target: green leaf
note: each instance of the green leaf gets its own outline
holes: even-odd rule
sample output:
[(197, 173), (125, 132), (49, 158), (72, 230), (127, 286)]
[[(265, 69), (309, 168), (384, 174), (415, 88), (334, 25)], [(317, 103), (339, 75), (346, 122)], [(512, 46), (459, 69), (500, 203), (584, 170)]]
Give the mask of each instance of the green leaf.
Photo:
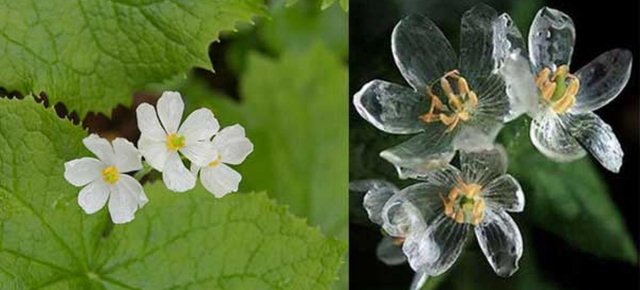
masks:
[(51, 103), (63, 102), (70, 111), (76, 110), (81, 117), (89, 111), (94, 111), (107, 113), (118, 104), (129, 105), (131, 93), (149, 83), (158, 82), (178, 74), (184, 74), (192, 66), (210, 67), (208, 56), (208, 46), (224, 30), (232, 30), (238, 21), (251, 22), (252, 16), (264, 14), (263, 0), (224, 0), (212, 1), (198, 0), (176, 1), (100, 1), (65, 1), (61, 0), (41, 1), (22, 1), (0, 0), (0, 74), (0, 86), (25, 93), (46, 92)]
[[(321, 10), (322, 9), (326, 9), (333, 5), (336, 1), (337, 0), (322, 0)], [(348, 0), (340, 0), (339, 3), (341, 7), (342, 7), (344, 11), (348, 11)], [(299, 2), (299, 0), (286, 0), (286, 5), (289, 6), (293, 5)], [(313, 0), (309, 0), (307, 1), (311, 1)]]
[(523, 185), (527, 202), (525, 212), (537, 226), (556, 234), (572, 245), (582, 250), (602, 257), (622, 260), (635, 263), (637, 259), (636, 249), (619, 212), (611, 199), (605, 183), (594, 165), (587, 157), (570, 163), (557, 163), (543, 156), (530, 143), (528, 131), (529, 123), (523, 118), (508, 125), (501, 134), (501, 139), (509, 154), (509, 170)]
[(151, 202), (138, 212), (135, 220), (129, 224), (112, 226), (105, 209), (94, 215), (85, 215), (75, 201), (79, 189), (67, 184), (63, 177), (63, 162), (90, 154), (80, 144), (86, 132), (66, 121), (58, 118), (52, 109), (45, 109), (34, 101), (0, 99), (0, 289), (164, 289), (168, 288), (227, 289), (329, 289), (345, 249), (344, 243), (323, 237), (317, 229), (309, 228), (304, 221), (289, 214), (285, 207), (276, 205), (263, 194), (234, 194), (218, 200), (200, 187), (183, 195), (170, 192), (159, 182), (144, 188)]

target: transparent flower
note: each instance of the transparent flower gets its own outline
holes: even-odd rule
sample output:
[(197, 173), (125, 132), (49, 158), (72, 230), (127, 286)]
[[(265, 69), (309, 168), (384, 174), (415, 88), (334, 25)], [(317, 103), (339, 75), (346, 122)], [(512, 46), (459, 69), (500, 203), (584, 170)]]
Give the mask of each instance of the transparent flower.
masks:
[(162, 172), (163, 181), (169, 190), (183, 192), (195, 187), (196, 178), (184, 164), (181, 158), (181, 154), (189, 160), (194, 165), (204, 167), (213, 161), (216, 157), (211, 138), (219, 130), (219, 124), (210, 110), (203, 108), (193, 111), (180, 126), (184, 105), (179, 92), (164, 92), (157, 102), (157, 114), (155, 108), (147, 103), (141, 104), (136, 110), (138, 126), (141, 132), (138, 147), (147, 162), (155, 169)]
[(379, 154), (395, 166), (401, 178), (420, 176), (433, 169), (443, 167), (451, 161), (457, 149), (470, 151), (490, 148), (496, 135), (510, 115), (509, 100), (505, 92), (504, 81), (497, 72), (493, 52), (493, 23), (498, 15), (491, 7), (479, 5), (463, 14), (461, 28), (460, 55), (458, 59), (448, 41), (434, 23), (426, 17), (415, 15), (406, 17), (397, 24), (392, 35), (392, 51), (397, 66), (411, 88), (380, 80), (374, 80), (366, 84), (354, 96), (353, 102), (360, 115), (380, 130), (394, 134), (417, 134), (407, 141)]
[(242, 163), (247, 156), (253, 151), (253, 145), (247, 137), (246, 139), (244, 128), (239, 124), (224, 128), (212, 139), (212, 147), (215, 153), (215, 159), (206, 166), (202, 167), (192, 163), (191, 169), (195, 177), (200, 174), (201, 182), (205, 188), (217, 197), (222, 197), (228, 193), (237, 191), (242, 176), (236, 171), (226, 164), (237, 165)]
[(112, 221), (117, 224), (125, 223), (134, 219), (135, 212), (146, 204), (148, 200), (140, 183), (132, 177), (124, 173), (140, 170), (142, 167), (140, 154), (132, 143), (122, 138), (116, 138), (111, 144), (105, 139), (93, 134), (83, 139), (84, 145), (98, 158), (86, 157), (66, 162), (64, 176), (67, 181), (73, 185), (82, 188), (78, 197), (78, 204), (88, 214), (92, 214), (100, 210), (108, 202), (108, 208)]
[(527, 111), (533, 119), (530, 129), (530, 135), (532, 142), (541, 153), (557, 161), (571, 161), (583, 157), (588, 150), (604, 167), (613, 172), (618, 172), (622, 164), (623, 151), (611, 127), (592, 112), (612, 101), (626, 85), (631, 73), (632, 55), (628, 50), (616, 49), (603, 53), (588, 64), (572, 74), (569, 68), (575, 40), (575, 30), (571, 18), (560, 11), (544, 7), (538, 11), (529, 31), (528, 56), (530, 66), (523, 55), (527, 55), (521, 36), (507, 15), (503, 15), (496, 24), (494, 41), (501, 54), (501, 71), (509, 88), (508, 93), (513, 103), (520, 104), (521, 111)]

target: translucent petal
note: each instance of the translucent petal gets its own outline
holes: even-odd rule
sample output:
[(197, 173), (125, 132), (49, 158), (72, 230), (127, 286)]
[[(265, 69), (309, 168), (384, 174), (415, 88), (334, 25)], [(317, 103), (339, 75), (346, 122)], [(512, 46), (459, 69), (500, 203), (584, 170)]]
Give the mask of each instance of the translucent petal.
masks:
[(222, 162), (236, 165), (242, 163), (247, 156), (253, 151), (253, 145), (249, 139), (245, 137), (245, 133), (244, 128), (240, 125), (236, 124), (225, 128), (218, 133), (214, 138), (212, 142), (214, 147), (222, 157)]
[(382, 227), (386, 233), (394, 237), (405, 237), (412, 228), (421, 227), (424, 222), (421, 213), (415, 205), (400, 198), (394, 194), (384, 206), (381, 214), (382, 220)]
[(577, 141), (566, 130), (563, 126), (561, 119), (557, 115), (551, 111), (543, 111), (534, 118), (531, 124), (530, 131), (530, 138), (535, 147), (544, 155), (554, 160), (563, 162), (572, 161), (583, 157), (587, 154)]
[(106, 203), (109, 196), (110, 189), (105, 182), (100, 179), (97, 179), (90, 183), (81, 190), (78, 196), (78, 203), (81, 208), (88, 214), (92, 214), (100, 210)]
[(354, 95), (353, 102), (356, 109), (361, 116), (377, 128), (388, 133), (399, 134), (408, 134), (417, 133), (424, 130), (425, 124), (418, 118), (422, 115), (427, 112), (430, 107), (430, 102), (426, 95), (418, 93), (411, 89), (403, 86), (380, 80), (374, 80), (364, 85), (361, 90)]
[(622, 90), (631, 76), (632, 54), (629, 50), (615, 49), (604, 53), (576, 72), (576, 76), (580, 79), (580, 89), (576, 97), (576, 103), (570, 110), (577, 113), (597, 110), (612, 101)]
[(607, 169), (618, 174), (623, 161), (623, 152), (620, 144), (611, 127), (592, 112), (581, 114), (574, 114), (568, 113), (563, 116), (563, 120), (570, 134), (587, 150)]
[(363, 205), (367, 213), (370, 220), (375, 223), (381, 225), (383, 221), (381, 216), (382, 210), (385, 204), (390, 198), (394, 194), (399, 190), (395, 185), (383, 180), (361, 180), (359, 181), (350, 182), (349, 187), (350, 191), (362, 192), (366, 192), (366, 193), (363, 199)]
[(460, 39), (460, 69), (463, 75), (468, 78), (472, 85), (476, 84), (476, 80), (491, 73), (495, 66), (493, 55), (493, 24), (497, 16), (496, 10), (484, 4), (478, 4), (463, 14), (461, 22)]
[(377, 244), (376, 252), (378, 259), (387, 265), (393, 266), (398, 265), (405, 263), (407, 259), (402, 250), (401, 245), (396, 243), (394, 238), (386, 236)]
[(513, 58), (514, 56), (523, 55), (528, 57), (524, 40), (520, 32), (509, 15), (505, 13), (503, 13), (493, 21), (493, 57), (497, 68), (501, 67), (507, 59)]
[(490, 130), (494, 127), (502, 124), (504, 119), (509, 115), (510, 107), (509, 98), (505, 90), (505, 83), (503, 77), (496, 72), (484, 75), (477, 78), (477, 84), (471, 88), (477, 95), (478, 105), (472, 110), (470, 124), (483, 130)]
[(228, 166), (224, 164), (220, 164), (214, 167), (205, 167), (201, 169), (200, 174), (201, 181), (205, 188), (215, 196), (220, 198), (229, 193), (237, 191), (242, 177), (239, 173)]
[(488, 208), (502, 209), (502, 210), (514, 212), (520, 212), (524, 209), (525, 201), (524, 194), (518, 181), (512, 175), (504, 175), (495, 179), (483, 188), (482, 195), (486, 203)]
[(83, 186), (101, 177), (101, 172), (106, 166), (105, 164), (97, 159), (88, 157), (77, 159), (69, 161), (64, 164), (65, 168), (64, 177), (68, 182), (75, 186)]
[(161, 125), (157, 115), (154, 107), (147, 103), (143, 103), (138, 106), (136, 110), (136, 116), (138, 127), (142, 135), (149, 139), (157, 141), (165, 141), (167, 134), (164, 129)]
[(570, 64), (572, 54), (575, 41), (575, 30), (573, 22), (569, 16), (558, 10), (545, 7), (538, 11), (534, 19), (529, 32), (529, 54), (535, 73), (545, 67), (549, 67), (554, 71), (557, 66)]
[(141, 135), (138, 141), (138, 147), (140, 152), (144, 157), (146, 162), (150, 164), (153, 168), (161, 172), (163, 171), (166, 161), (169, 155), (173, 153), (167, 149), (165, 141), (158, 141), (148, 138), (147, 139), (147, 135)]
[(182, 116), (184, 109), (184, 104), (180, 93), (167, 91), (162, 94), (157, 103), (157, 110), (159, 118), (167, 133), (176, 133), (179, 127)]
[(114, 149), (115, 157), (115, 164), (119, 172), (127, 172), (136, 171), (142, 169), (141, 157), (140, 153), (131, 142), (123, 138), (116, 138), (112, 143)]
[(460, 151), (460, 163), (463, 179), (468, 183), (475, 183), (484, 186), (500, 176), (506, 173), (508, 162), (506, 154), (502, 146), (496, 145), (491, 150), (469, 151)]
[(392, 35), (392, 49), (395, 62), (407, 82), (418, 92), (423, 92), (429, 84), (446, 73), (456, 68), (456, 56), (449, 42), (435, 24), (426, 17), (418, 15), (410, 15), (399, 22), (394, 29)]
[(177, 133), (184, 136), (187, 144), (188, 144), (200, 141), (210, 141), (214, 134), (218, 132), (220, 126), (210, 109), (202, 108), (192, 112), (185, 120)]
[(518, 262), (522, 255), (523, 251), (523, 244), (520, 232), (516, 224), (508, 214), (500, 210), (495, 211), (491, 210), (487, 210), (482, 223), (474, 228), (479, 245), (496, 274), (502, 277), (508, 277), (515, 273), (518, 269)]
[(197, 142), (193, 142), (180, 149), (179, 152), (183, 154), (187, 159), (193, 163), (198, 166), (207, 166), (208, 164), (216, 159), (217, 155), (212, 143), (208, 141), (201, 141)]
[(196, 177), (186, 168), (177, 152), (171, 152), (167, 158), (163, 172), (162, 170), (163, 181), (166, 187), (170, 190), (176, 192), (184, 192), (191, 189), (195, 186)]
[(453, 147), (457, 150), (471, 151), (488, 150), (492, 149), (494, 146), (494, 141), (496, 136), (502, 127), (502, 122), (495, 122), (492, 124), (484, 123), (485, 127), (481, 128), (469, 126), (462, 126), (456, 133), (456, 135), (453, 141)]
[(83, 139), (83, 143), (87, 149), (89, 149), (99, 160), (108, 165), (114, 165), (114, 152), (112, 146), (107, 139), (99, 137), (97, 134), (91, 134)]
[(448, 164), (455, 154), (452, 142), (454, 135), (444, 132), (446, 129), (443, 125), (434, 126), (430, 126), (428, 131), (419, 134), (396, 146), (381, 152), (380, 156), (391, 163), (395, 166), (400, 178), (412, 178), (423, 175), (432, 170), (440, 168)]
[(506, 88), (505, 91), (509, 99), (509, 111), (503, 120), (506, 122), (513, 120), (521, 115), (525, 113), (529, 113), (533, 115), (537, 114), (538, 106), (538, 91), (534, 81), (535, 77), (531, 72), (529, 61), (520, 55), (515, 55), (505, 59), (500, 69), (500, 73), (504, 79)]
[(452, 219), (441, 214), (438, 218), (423, 231), (414, 231), (408, 236), (403, 245), (403, 250), (408, 259), (410, 266), (416, 271), (422, 270), (426, 272), (430, 275), (439, 275), (449, 269), (458, 258), (462, 250), (468, 235), (470, 229), (470, 225), (465, 223), (457, 223)]
[(428, 280), (429, 276), (425, 271), (417, 271), (414, 275), (410, 288), (410, 290), (418, 290), (422, 289), (422, 288), (426, 282)]

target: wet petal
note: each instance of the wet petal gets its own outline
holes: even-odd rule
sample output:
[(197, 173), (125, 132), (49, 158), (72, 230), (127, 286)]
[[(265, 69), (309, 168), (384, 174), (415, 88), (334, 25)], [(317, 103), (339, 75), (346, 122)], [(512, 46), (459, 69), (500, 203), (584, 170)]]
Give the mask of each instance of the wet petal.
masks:
[(558, 10), (545, 7), (538, 11), (534, 19), (529, 32), (529, 54), (535, 73), (546, 67), (550, 67), (553, 71), (557, 66), (570, 64), (572, 54), (575, 41), (575, 30), (573, 22), (569, 16)]
[(140, 182), (131, 176), (125, 174), (121, 174), (120, 179), (116, 185), (119, 189), (119, 190), (127, 192), (131, 194), (135, 199), (139, 208), (141, 208), (149, 201)]
[(157, 141), (149, 138), (148, 139), (146, 135), (142, 135), (138, 142), (138, 147), (140, 152), (144, 157), (146, 162), (148, 163), (155, 169), (162, 172), (164, 168), (166, 161), (168, 157), (172, 152), (168, 150), (165, 141)]
[(97, 179), (86, 186), (81, 190), (78, 196), (78, 203), (81, 208), (88, 214), (92, 214), (100, 210), (106, 203), (109, 196), (110, 189), (107, 184), (100, 179)]
[(389, 182), (382, 180), (362, 180), (358, 181), (350, 182), (349, 189), (356, 192), (364, 192), (366, 193), (363, 199), (363, 205), (368, 215), (369, 219), (373, 222), (381, 225), (383, 221), (381, 217), (382, 210), (385, 204), (391, 197), (394, 194), (398, 191), (397, 187)]
[(494, 148), (494, 141), (496, 137), (503, 125), (501, 122), (486, 122), (479, 127), (463, 126), (457, 132), (453, 141), (453, 147), (457, 150), (471, 151), (488, 150)]
[(136, 197), (137, 193), (131, 191), (131, 187), (125, 186), (119, 181), (115, 186), (112, 187), (112, 191), (109, 200), (108, 206), (112, 221), (116, 224), (120, 224), (129, 222), (133, 220), (136, 212), (138, 208), (138, 200)]
[(439, 170), (429, 173), (428, 182), (414, 184), (403, 189), (389, 199), (387, 203), (383, 206), (382, 213), (383, 226), (387, 229), (393, 229), (389, 233), (395, 236), (404, 236), (397, 233), (403, 234), (412, 227), (415, 221), (419, 221), (423, 223), (429, 224), (440, 215), (443, 215), (443, 208), (442, 195), (447, 194), (455, 184), (457, 177), (457, 168), (454, 173), (451, 169), (456, 169), (450, 166), (446, 169)]
[(492, 25), (493, 31), (493, 57), (497, 68), (503, 65), (506, 60), (515, 56), (520, 55), (528, 56), (523, 38), (520, 32), (509, 15), (505, 13), (503, 13), (493, 21)]
[(216, 197), (220, 198), (231, 192), (236, 192), (242, 177), (239, 173), (228, 166), (224, 164), (220, 164), (214, 167), (205, 167), (200, 169), (200, 176), (203, 186)]
[(427, 86), (436, 79), (441, 77), (447, 72), (456, 68), (456, 56), (449, 42), (435, 24), (426, 17), (418, 15), (410, 15), (399, 22), (394, 29), (392, 35), (392, 48), (394, 59), (400, 71), (409, 84), (418, 92), (424, 92)]
[(464, 76), (473, 84), (481, 77), (489, 75), (495, 66), (493, 55), (493, 24), (497, 16), (496, 10), (484, 4), (478, 4), (463, 14), (461, 22), (460, 39), (460, 69)]
[(77, 159), (69, 161), (64, 164), (65, 168), (64, 177), (68, 182), (75, 186), (83, 186), (97, 179), (101, 178), (101, 172), (106, 166), (104, 163), (94, 158), (85, 157), (83, 158)]
[(418, 290), (422, 289), (422, 288), (426, 282), (428, 280), (429, 276), (425, 271), (417, 271), (414, 275), (410, 288), (410, 290)]
[(414, 229), (422, 227), (424, 223), (419, 209), (413, 204), (404, 200), (396, 195), (394, 194), (384, 206), (381, 213), (382, 221), (382, 227), (385, 232), (391, 236), (396, 237), (404, 237)]
[(217, 156), (212, 143), (208, 141), (201, 141), (199, 142), (195, 142), (188, 144), (184, 147), (180, 149), (180, 153), (184, 154), (187, 159), (193, 163), (198, 166), (205, 166), (214, 160)]
[(179, 129), (179, 134), (184, 136), (187, 144), (199, 141), (210, 141), (214, 134), (218, 132), (220, 126), (210, 109), (202, 108), (192, 112), (186, 119)]
[(489, 208), (494, 208), (514, 212), (520, 212), (524, 209), (525, 201), (524, 194), (518, 181), (512, 175), (504, 175), (494, 180), (483, 188), (482, 195)]
[(167, 133), (176, 133), (179, 127), (182, 116), (184, 109), (184, 104), (180, 93), (176, 92), (167, 91), (162, 94), (157, 103), (157, 109), (159, 118)]
[(588, 112), (596, 110), (611, 102), (622, 90), (625, 86), (631, 75), (632, 55), (630, 51), (621, 49), (615, 49), (604, 53), (576, 72), (576, 75), (580, 81), (580, 88), (576, 97), (576, 101), (575, 106), (571, 108), (571, 112)]
[(140, 153), (131, 142), (123, 138), (117, 138), (112, 142), (115, 154), (115, 164), (119, 172), (127, 172), (136, 171), (142, 169), (141, 157)]
[(623, 152), (620, 144), (611, 127), (592, 112), (581, 114), (565, 114), (564, 122), (570, 134), (587, 150), (607, 169), (618, 174), (623, 161)]
[(587, 154), (577, 141), (564, 129), (561, 119), (554, 113), (549, 111), (547, 112), (542, 112), (532, 120), (530, 131), (530, 138), (535, 147), (544, 155), (554, 160), (563, 162), (576, 160)]
[(142, 135), (149, 139), (157, 141), (165, 141), (167, 135), (165, 131), (161, 125), (157, 115), (154, 107), (147, 103), (143, 103), (138, 106), (136, 110), (136, 116), (138, 127)]
[(401, 245), (396, 243), (394, 237), (385, 236), (378, 244), (376, 250), (376, 254), (379, 260), (386, 264), (391, 266), (398, 265), (405, 263), (407, 259), (402, 250)]
[(482, 186), (486, 185), (498, 177), (506, 173), (508, 162), (506, 153), (502, 147), (498, 145), (489, 150), (483, 150), (471, 152), (467, 151), (460, 151), (460, 162), (463, 179), (468, 183), (475, 183)]
[(222, 157), (222, 162), (236, 165), (242, 163), (247, 156), (253, 151), (253, 145), (249, 139), (245, 137), (245, 133), (244, 129), (241, 125), (237, 124), (225, 128), (218, 133), (214, 138), (212, 142), (214, 147)]
[(364, 85), (361, 90), (354, 95), (353, 102), (356, 109), (361, 116), (377, 128), (383, 131), (395, 134), (408, 134), (417, 133), (424, 130), (425, 124), (418, 118), (429, 110), (430, 106), (430, 102), (425, 93), (417, 93), (413, 90), (409, 88), (389, 82), (378, 80), (374, 80)]
[(509, 99), (509, 111), (503, 120), (506, 122), (513, 120), (523, 114), (528, 113), (535, 115), (538, 109), (538, 92), (534, 81), (535, 77), (531, 72), (528, 60), (520, 55), (516, 55), (506, 59), (500, 69), (500, 73), (505, 81), (505, 91)]
[(169, 190), (176, 192), (184, 192), (191, 189), (195, 186), (196, 177), (186, 168), (177, 152), (174, 152), (169, 154), (167, 158), (166, 163), (162, 172), (163, 180), (164, 183)]
[(104, 163), (108, 165), (114, 165), (114, 152), (112, 146), (107, 139), (99, 137), (97, 134), (92, 134), (83, 139), (83, 143), (87, 149), (88, 149), (99, 159)]
[(523, 244), (520, 232), (516, 224), (508, 214), (501, 210), (495, 211), (491, 210), (487, 210), (482, 223), (474, 228), (479, 245), (496, 274), (502, 277), (508, 277), (515, 273), (518, 269), (518, 262), (522, 255), (523, 251)]

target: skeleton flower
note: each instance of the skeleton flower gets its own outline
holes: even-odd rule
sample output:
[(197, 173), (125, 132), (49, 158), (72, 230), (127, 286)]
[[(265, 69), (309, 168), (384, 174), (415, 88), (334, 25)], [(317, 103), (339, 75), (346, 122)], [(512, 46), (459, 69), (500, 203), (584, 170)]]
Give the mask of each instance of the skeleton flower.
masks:
[(164, 92), (157, 102), (157, 110), (147, 102), (142, 104), (136, 109), (138, 126), (141, 132), (138, 146), (146, 161), (154, 168), (162, 173), (163, 181), (170, 190), (178, 192), (184, 192), (194, 187), (196, 178), (185, 166), (181, 158), (181, 154), (187, 158), (193, 165), (204, 167), (211, 163), (216, 157), (211, 138), (219, 130), (219, 124), (210, 109), (202, 108), (192, 112), (180, 126), (184, 105), (179, 92)]
[(140, 183), (132, 177), (124, 173), (140, 170), (142, 167), (140, 154), (132, 143), (122, 138), (117, 138), (110, 144), (107, 140), (92, 134), (83, 140), (84, 145), (99, 159), (86, 157), (66, 162), (64, 176), (67, 181), (75, 186), (82, 187), (78, 197), (78, 203), (87, 214), (92, 214), (103, 208), (107, 202), (112, 221), (117, 224), (129, 222), (134, 219), (134, 215), (138, 208), (142, 208), (148, 200)]
[(398, 23), (392, 34), (392, 51), (397, 66), (411, 88), (380, 80), (374, 80), (366, 84), (355, 94), (353, 102), (360, 115), (380, 130), (394, 134), (417, 134), (407, 141), (379, 154), (395, 166), (401, 178), (420, 176), (432, 169), (442, 167), (449, 163), (458, 148), (470, 151), (490, 148), (495, 137), (510, 113), (509, 100), (505, 92), (504, 81), (496, 71), (493, 55), (493, 23), (497, 16), (493, 8), (480, 4), (463, 15), (461, 28), (460, 55), (458, 60), (448, 41), (432, 21), (425, 17), (414, 15), (406, 17)]
[(575, 40), (575, 32), (573, 23), (570, 17), (560, 11), (544, 7), (538, 11), (529, 31), (528, 56), (531, 66), (531, 71), (525, 61), (519, 60), (526, 52), (520, 34), (506, 15), (501, 16), (502, 21), (496, 23), (495, 41), (504, 61), (501, 70), (510, 88), (508, 92), (513, 103), (524, 104), (521, 108), (532, 116), (533, 120), (530, 129), (530, 138), (537, 149), (546, 156), (557, 161), (570, 161), (583, 157), (588, 150), (604, 167), (613, 172), (618, 172), (622, 164), (623, 151), (610, 126), (592, 112), (611, 102), (622, 91), (631, 74), (632, 53), (626, 50), (614, 49), (602, 54), (573, 74), (569, 68)]
[(237, 191), (242, 176), (236, 171), (226, 164), (236, 165), (242, 163), (247, 156), (253, 151), (253, 145), (248, 138), (245, 137), (245, 132), (243, 127), (237, 124), (223, 129), (212, 139), (212, 147), (215, 153), (215, 159), (205, 166), (201, 167), (192, 162), (191, 170), (195, 176), (200, 173), (201, 182), (205, 188), (217, 197), (222, 197), (228, 193)]

